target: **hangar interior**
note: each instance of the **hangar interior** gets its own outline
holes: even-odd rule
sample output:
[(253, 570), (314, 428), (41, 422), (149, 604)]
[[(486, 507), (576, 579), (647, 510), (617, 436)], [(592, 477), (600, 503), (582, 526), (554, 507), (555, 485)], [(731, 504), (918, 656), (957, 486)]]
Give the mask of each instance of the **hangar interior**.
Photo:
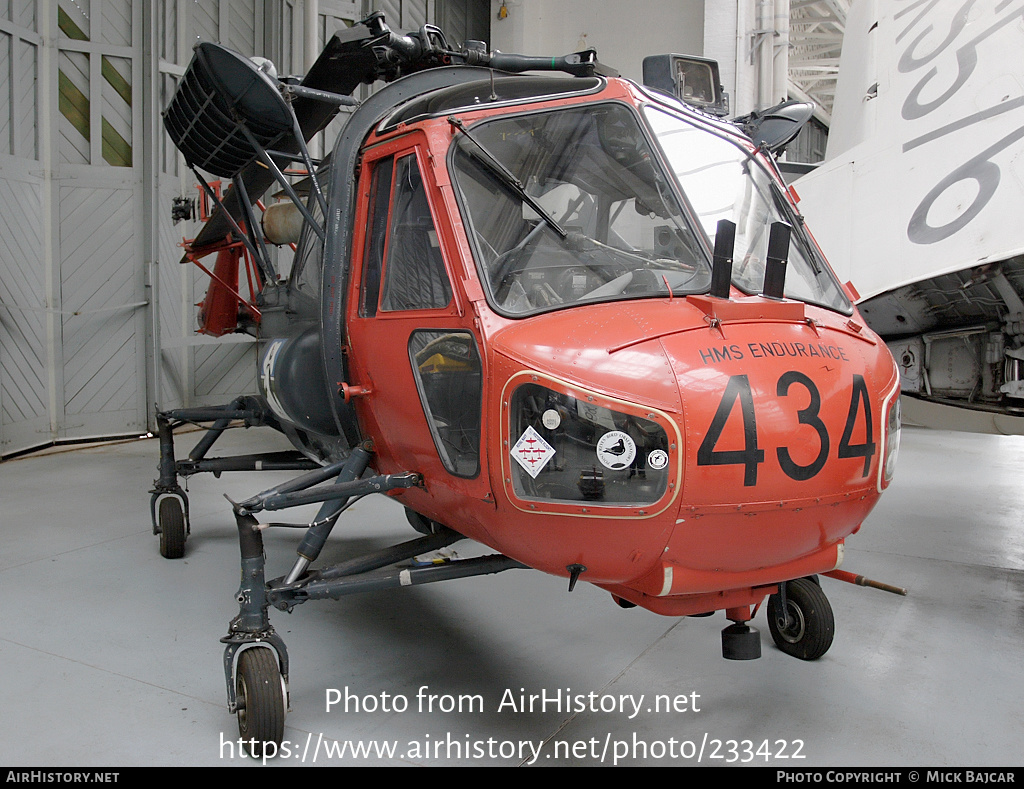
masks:
[[(200, 39), (273, 60), (280, 74), (302, 74), (333, 30), (381, 9), (395, 30), (438, 24), (455, 40), (481, 39), (501, 51), (543, 55), (596, 47), (602, 60), (639, 81), (641, 54), (680, 52), (719, 59), (733, 115), (764, 108), (786, 97), (813, 101), (814, 118), (786, 158), (808, 164), (824, 157), (848, 0), (647, 1), (627, 17), (619, 3), (545, 0), (158, 0), (0, 0), (0, 298), (0, 597), (5, 603), (0, 618), (0, 762), (31, 765), (255, 765), (239, 755), (235, 722), (225, 709), (220, 637), (237, 609), (238, 542), (229, 504), (289, 478), (271, 473), (198, 477), (189, 486), (192, 531), (183, 561), (160, 557), (147, 508), (159, 453), (151, 433), (158, 407), (218, 405), (256, 389), (256, 343), (246, 334), (215, 338), (195, 334), (195, 314), (209, 278), (181, 260), (180, 239), (196, 235), (198, 221), (172, 219), (172, 200), (196, 198), (196, 187), (159, 119)], [(669, 743), (701, 749), (704, 765), (1018, 765), (1023, 687), (1018, 672), (1024, 599), (1024, 543), (1018, 480), (1024, 453), (1022, 438), (905, 428), (896, 481), (847, 548), (845, 569), (910, 590), (906, 598), (825, 580), (837, 619), (835, 644), (823, 659), (805, 664), (774, 649), (761, 612), (764, 653), (758, 661), (726, 662), (720, 655), (721, 618), (671, 618), (616, 607), (606, 593), (584, 582), (567, 595), (564, 580), (525, 569), (409, 590), (370, 593), (272, 615), (292, 654), (291, 709), (284, 734), (296, 749), (276, 765), (305, 763), (310, 741), (399, 747), (366, 755), (319, 752), (319, 764), (434, 765), (610, 764), (625, 747), (622, 764), (694, 764), (694, 758), (669, 758)], [(413, 537), (401, 507), (383, 497), (368, 497), (348, 510), (322, 558), (336, 562)], [(228, 430), (218, 451), (285, 449), (272, 430)], [(271, 576), (288, 571), (299, 536), (282, 530), (266, 537)], [(536, 695), (589, 698), (583, 710), (559, 702), (524, 709)], [(330, 147), (340, 119), (310, 144), (315, 155)], [(333, 691), (356, 697), (350, 710), (329, 702)], [(480, 549), (463, 541), (446, 550), (473, 557)]]

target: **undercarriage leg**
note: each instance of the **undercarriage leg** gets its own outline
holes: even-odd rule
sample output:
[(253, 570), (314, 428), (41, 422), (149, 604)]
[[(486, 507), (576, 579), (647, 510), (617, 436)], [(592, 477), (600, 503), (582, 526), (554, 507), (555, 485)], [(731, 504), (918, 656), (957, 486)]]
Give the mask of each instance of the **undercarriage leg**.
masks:
[[(334, 525), (349, 500), (349, 498), (325, 501), (313, 522), (311, 523), (297, 549), (298, 557), (293, 567), (286, 577), (285, 584), (293, 583), (304, 574), (309, 565), (318, 557)], [(370, 453), (362, 447), (357, 447), (351, 454), (336, 480), (335, 485), (351, 482), (359, 478), (369, 463)]]
[[(222, 418), (215, 421), (212, 426), (207, 429), (204, 435), (189, 454), (190, 461), (198, 461), (202, 460), (210, 449), (232, 422), (231, 418)], [(238, 398), (230, 404), (229, 409), (236, 411), (242, 409), (245, 404), (244, 398)]]
[(170, 559), (181, 558), (184, 554), (184, 544), (189, 531), (188, 502), (187, 495), (178, 483), (173, 441), (173, 428), (169, 417), (162, 412), (157, 414), (157, 428), (160, 448), (159, 475), (151, 492), (151, 517), (154, 534), (160, 535), (160, 551), (163, 556)]
[[(157, 412), (156, 419), (160, 451), (157, 478), (151, 491), (151, 517), (154, 534), (160, 535), (160, 553), (166, 558), (181, 558), (184, 554), (185, 541), (190, 533), (189, 503), (187, 495), (177, 480), (199, 473), (212, 473), (217, 476), (226, 471), (277, 471), (318, 469), (319, 464), (295, 451), (273, 452), (206, 459), (208, 452), (234, 421), (244, 421), (246, 427), (272, 424), (268, 422), (258, 400), (252, 397), (238, 397), (228, 405), (183, 408)], [(184, 425), (211, 422), (186, 459), (176, 460), (174, 447), (174, 430)]]
[(265, 583), (265, 564), (262, 535), (255, 517), (235, 509), (241, 557), (241, 582), (237, 597), (239, 612), (229, 625), (229, 632), (221, 641), (225, 643), (224, 662), (229, 711), (237, 714), (240, 736), (247, 744), (254, 756), (271, 755), (268, 748), (272, 742), (274, 755), (283, 737), (284, 718), (288, 707), (288, 657), (285, 644), (270, 625)]

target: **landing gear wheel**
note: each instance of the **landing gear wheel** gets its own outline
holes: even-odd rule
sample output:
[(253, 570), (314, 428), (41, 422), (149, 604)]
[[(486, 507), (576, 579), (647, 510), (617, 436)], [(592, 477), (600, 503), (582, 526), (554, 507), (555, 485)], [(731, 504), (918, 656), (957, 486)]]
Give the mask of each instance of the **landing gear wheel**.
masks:
[(821, 588), (811, 580), (802, 578), (786, 583), (787, 606), (790, 622), (785, 622), (780, 595), (770, 595), (767, 613), (770, 632), (778, 648), (787, 654), (805, 660), (816, 660), (826, 653), (830, 647), (834, 636), (834, 616), (830, 603)]
[(159, 503), (158, 514), (158, 526), (160, 533), (160, 552), (163, 557), (169, 559), (183, 558), (186, 535), (185, 517), (182, 502), (176, 495), (169, 495), (162, 498)]
[[(236, 699), (239, 736), (246, 744), (254, 758), (274, 757), (283, 738), (285, 711), (284, 691), (277, 658), (272, 650), (260, 646), (244, 650), (238, 660), (236, 680)], [(270, 753), (266, 751), (269, 743), (274, 743)]]

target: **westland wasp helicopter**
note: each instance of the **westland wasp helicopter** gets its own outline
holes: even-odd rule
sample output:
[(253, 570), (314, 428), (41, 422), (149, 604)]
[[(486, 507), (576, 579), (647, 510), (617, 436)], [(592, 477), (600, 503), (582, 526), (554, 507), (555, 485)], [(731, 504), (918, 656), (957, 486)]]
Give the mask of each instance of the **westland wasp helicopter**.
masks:
[[(188, 531), (188, 502), (177, 478), (205, 471), (295, 469), (305, 473), (234, 505), (243, 566), (238, 611), (224, 640), (228, 704), (257, 753), (282, 740), (289, 668), (286, 647), (269, 622), (269, 606), (286, 611), (309, 600), (526, 568), (596, 584), (619, 604), (677, 617), (724, 611), (723, 656), (736, 660), (760, 657), (760, 634), (748, 624), (766, 598), (771, 636), (783, 651), (808, 661), (822, 656), (833, 642), (834, 617), (816, 575), (874, 585), (840, 569), (846, 537), (856, 532), (893, 476), (900, 427), (898, 373), (888, 349), (862, 321), (806, 229), (775, 167), (772, 151), (791, 137), (785, 109), (746, 118), (743, 127), (726, 121), (712, 63), (666, 55), (651, 60), (652, 88), (618, 79), (589, 51), (553, 58), (487, 53), (480, 43), (454, 51), (434, 26), (400, 36), (377, 14), (335, 35), (304, 79), (277, 79), (270, 69), (208, 42), (200, 44), (164, 116), (167, 130), (217, 209), (186, 251), (192, 261), (217, 253), (213, 282), (199, 313), (205, 331), (245, 330), (260, 338), (259, 393), (221, 407), (170, 410), (158, 413), (161, 459), (151, 507), (164, 556), (181, 557)], [(382, 492), (403, 504), (418, 538), (335, 566), (312, 567), (337, 519), (352, 500)], [(320, 502), (289, 574), (266, 582), (260, 512)], [(276, 428), (293, 441), (294, 453), (213, 459), (206, 453), (233, 420)], [(405, 561), (466, 538), (496, 550), (492, 555), (411, 568)], [(304, 142), (345, 105), (355, 104), (328, 158), (313, 162)], [(187, 460), (175, 460), (173, 430), (185, 423), (212, 423)], [(301, 226), (292, 271), (279, 280), (266, 247), (296, 240), (283, 226)], [(255, 218), (259, 199), (275, 181), (289, 198)], [(251, 262), (256, 296), (250, 304), (238, 292), (239, 266)], [(380, 79), (389, 83), (361, 104), (349, 97), (356, 85)], [(233, 181), (223, 201), (199, 170)], [(298, 184), (280, 170), (290, 162), (305, 168)], [(692, 87), (702, 67), (707, 89)]]

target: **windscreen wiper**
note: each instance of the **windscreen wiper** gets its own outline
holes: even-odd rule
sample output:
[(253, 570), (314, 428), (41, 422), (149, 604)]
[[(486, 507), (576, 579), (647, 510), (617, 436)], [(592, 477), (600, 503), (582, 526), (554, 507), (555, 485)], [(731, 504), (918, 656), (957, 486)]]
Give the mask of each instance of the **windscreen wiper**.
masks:
[(471, 141), (482, 154), (480, 160), (490, 172), (499, 178), (501, 182), (514, 192), (521, 200), (532, 208), (550, 228), (556, 232), (564, 240), (568, 234), (548, 211), (533, 197), (529, 195), (521, 181), (510, 171), (485, 147), (466, 129), (461, 119), (450, 115), (448, 122)]

